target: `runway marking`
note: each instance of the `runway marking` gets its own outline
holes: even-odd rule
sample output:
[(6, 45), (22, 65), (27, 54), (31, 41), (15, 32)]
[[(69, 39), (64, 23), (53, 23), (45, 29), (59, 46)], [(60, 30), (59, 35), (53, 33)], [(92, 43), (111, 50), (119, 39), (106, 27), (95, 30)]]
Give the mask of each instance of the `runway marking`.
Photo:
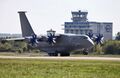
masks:
[(120, 58), (108, 57), (32, 57), (18, 56), (0, 56), (0, 58), (5, 59), (40, 59), (53, 60), (109, 60), (116, 61), (120, 61)]

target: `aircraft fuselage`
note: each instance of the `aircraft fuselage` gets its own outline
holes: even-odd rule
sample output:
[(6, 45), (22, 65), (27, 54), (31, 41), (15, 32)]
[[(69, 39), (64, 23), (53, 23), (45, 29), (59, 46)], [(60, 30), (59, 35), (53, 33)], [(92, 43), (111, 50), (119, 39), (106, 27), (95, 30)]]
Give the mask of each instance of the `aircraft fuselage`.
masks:
[(83, 35), (60, 35), (59, 37), (61, 38), (56, 39), (56, 43), (54, 44), (49, 44), (48, 42), (44, 41), (39, 42), (37, 47), (41, 50), (45, 51), (49, 53), (50, 52), (56, 52), (54, 51), (61, 52), (70, 51), (78, 49), (81, 49), (86, 48), (84, 49), (90, 48), (94, 45), (93, 41), (87, 36)]

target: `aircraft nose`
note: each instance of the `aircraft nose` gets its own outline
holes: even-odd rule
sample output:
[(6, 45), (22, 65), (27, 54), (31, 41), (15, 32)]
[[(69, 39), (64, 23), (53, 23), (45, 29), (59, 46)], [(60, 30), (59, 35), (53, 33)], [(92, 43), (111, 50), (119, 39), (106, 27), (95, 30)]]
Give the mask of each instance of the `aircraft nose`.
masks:
[(89, 46), (92, 47), (94, 46), (94, 42), (90, 39), (89, 40)]
[(91, 45), (94, 46), (94, 43), (91, 39)]
[(92, 48), (94, 45), (93, 39), (92, 41), (89, 37), (88, 37), (85, 43), (86, 43), (86, 48)]

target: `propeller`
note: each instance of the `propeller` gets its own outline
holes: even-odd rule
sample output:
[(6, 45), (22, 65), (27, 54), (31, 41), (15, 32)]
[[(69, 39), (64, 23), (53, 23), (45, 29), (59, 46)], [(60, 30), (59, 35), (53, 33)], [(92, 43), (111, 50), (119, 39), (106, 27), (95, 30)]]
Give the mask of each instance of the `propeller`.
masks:
[(90, 39), (93, 39), (93, 33), (90, 33), (89, 31), (89, 33), (85, 35), (89, 36)]
[(55, 44), (56, 43), (55, 38), (56, 40), (55, 36), (50, 33), (50, 35), (48, 37), (48, 43), (51, 44)]
[(30, 37), (30, 42), (32, 46), (33, 46), (38, 43), (37, 36), (35, 33), (34, 36), (33, 34), (31, 39)]
[[(28, 39), (31, 40), (29, 42), (32, 46), (36, 45), (38, 42), (46, 40), (42, 37), (38, 38), (36, 34), (35, 34), (31, 36), (32, 37)], [(55, 36), (50, 33), (50, 34), (47, 39), (47, 41), (48, 43), (53, 45), (54, 44), (56, 43), (55, 38), (56, 40)]]
[(95, 38), (93, 34), (94, 33), (89, 33), (85, 35), (89, 36), (89, 38), (93, 40), (95, 43), (96, 41), (97, 46), (99, 44), (102, 44), (103, 40), (103, 35), (99, 33), (98, 36), (97, 34)]
[(102, 44), (103, 40), (103, 35), (99, 33), (96, 37), (95, 40), (96, 44), (99, 45), (97, 44)]

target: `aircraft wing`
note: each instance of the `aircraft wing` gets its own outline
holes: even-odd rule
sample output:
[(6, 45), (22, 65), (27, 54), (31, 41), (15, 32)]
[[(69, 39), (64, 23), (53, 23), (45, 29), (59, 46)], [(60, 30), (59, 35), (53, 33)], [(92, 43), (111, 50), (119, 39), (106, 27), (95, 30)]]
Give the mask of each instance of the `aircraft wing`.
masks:
[(26, 39), (24, 38), (11, 38), (7, 39), (1, 39), (1, 41), (21, 41)]

